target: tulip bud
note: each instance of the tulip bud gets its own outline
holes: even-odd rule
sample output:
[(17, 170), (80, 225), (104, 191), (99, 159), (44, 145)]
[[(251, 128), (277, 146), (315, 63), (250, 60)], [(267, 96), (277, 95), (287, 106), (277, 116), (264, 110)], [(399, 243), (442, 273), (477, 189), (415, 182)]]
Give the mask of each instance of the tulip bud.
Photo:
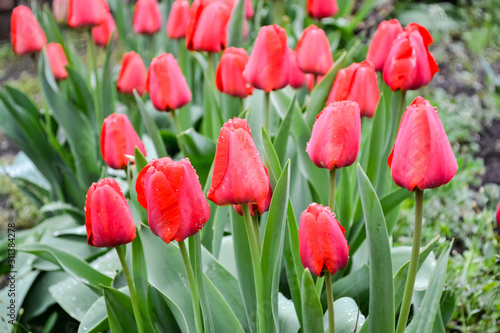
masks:
[(252, 0), (245, 0), (245, 16), (247, 20), (251, 19), (254, 15), (254, 11), (253, 7)]
[(95, 44), (99, 46), (106, 47), (112, 35), (115, 42), (118, 38), (118, 32), (112, 15), (108, 12), (106, 15), (106, 20), (99, 25), (92, 28), (92, 33), (93, 39)]
[(97, 247), (114, 247), (132, 242), (136, 236), (136, 228), (127, 202), (118, 184), (114, 179), (109, 178), (105, 178), (97, 182), (92, 184), (88, 191), (86, 196), (85, 217), (88, 244)]
[(319, 167), (329, 169), (345, 167), (354, 163), (357, 157), (360, 145), (361, 127), (360, 112), (358, 104), (352, 101), (342, 101), (333, 103), (326, 106), (317, 117), (312, 132), (311, 138), (307, 145), (306, 150), (314, 164)]
[(266, 92), (283, 88), (289, 83), (289, 73), (290, 67), (286, 31), (276, 24), (271, 26), (265, 26), (261, 28), (255, 42), (251, 56), (243, 74), (247, 81), (253, 86)]
[(146, 88), (146, 78), (147, 74), (146, 69), (143, 63), (141, 56), (133, 51), (132, 51), (125, 54), (123, 58), (121, 67), (117, 83), (117, 89), (120, 93), (133, 95), (134, 88), (141, 97), (144, 93)]
[(79, 28), (99, 25), (106, 20), (106, 16), (109, 10), (106, 0), (69, 0), (68, 14), (68, 18), (67, 23), (69, 27), (74, 28)]
[(432, 54), (428, 51), (428, 47), (433, 41), (431, 36), (425, 27), (412, 22), (398, 36), (392, 45), (391, 49), (384, 66), (383, 73), (384, 81), (390, 86), (393, 91), (400, 89), (405, 91), (419, 88), (428, 84), (439, 70), (438, 66)]
[(264, 200), (268, 194), (269, 190), (269, 179), (261, 160), (251, 134), (250, 129), (246, 121), (235, 117), (224, 124), (221, 129), (216, 149), (211, 185), (208, 195), (208, 199), (220, 206), (231, 204), (240, 205), (238, 204), (258, 203)]
[(338, 13), (338, 9), (337, 0), (307, 0), (307, 10), (310, 16), (317, 19), (325, 18), (333, 16)]
[(135, 32), (141, 34), (153, 34), (159, 31), (161, 27), (161, 16), (158, 5), (157, 0), (137, 0), (135, 7), (134, 13), (133, 20), (132, 24)]
[(315, 203), (312, 203), (301, 215), (299, 226), (299, 250), (302, 264), (318, 277), (323, 276), (325, 271), (329, 271), (332, 275), (346, 266), (349, 259), (349, 247), (345, 235), (345, 231), (329, 208)]
[(368, 61), (364, 61), (360, 63), (354, 63), (347, 67), (339, 71), (336, 78), (330, 94), (327, 103), (331, 103), (337, 101), (349, 100), (357, 102), (360, 108), (361, 116), (372, 118), (376, 110), (379, 98), (379, 94), (377, 76), (375, 69), (372, 63)]
[[(262, 215), (269, 210), (271, 201), (272, 199), (272, 189), (269, 182), (269, 191), (267, 195), (264, 200), (261, 201), (256, 204), (252, 203), (249, 203), (249, 208), (251, 216), (254, 217), (258, 215)], [(233, 207), (238, 214), (242, 216), (243, 216), (243, 211), (241, 205), (233, 205)], [(266, 175), (268, 175), (267, 167), (266, 169), (264, 166), (265, 172), (266, 170)], [(268, 183), (269, 181), (269, 176), (268, 178)]]
[(22, 55), (41, 51), (47, 42), (45, 34), (34, 15), (28, 7), (22, 5), (17, 7), (12, 11), (11, 22), (11, 41), (14, 52), (18, 55)]
[(124, 155), (134, 155), (134, 151), (136, 146), (145, 156), (146, 152), (143, 142), (140, 139), (127, 117), (126, 115), (113, 113), (104, 120), (101, 132), (101, 152), (104, 160), (108, 166), (114, 169), (121, 169), (127, 166), (129, 159)]
[(223, 93), (237, 97), (245, 98), (249, 95), (253, 93), (253, 87), (247, 82), (243, 76), (243, 72), (249, 59), (246, 49), (231, 47), (226, 49), (222, 55), (216, 73), (216, 83), (218, 90)]
[(402, 26), (397, 19), (393, 19), (388, 21), (382, 21), (379, 25), (370, 43), (366, 59), (374, 64), (376, 71), (382, 71), (388, 56), (391, 49), (392, 44), (397, 37), (403, 30)]
[(65, 67), (68, 63), (66, 56), (63, 49), (61, 45), (57, 43), (49, 43), (46, 48), (47, 55), (52, 72), (56, 80), (63, 80), (67, 78), (68, 74)]
[(64, 23), (67, 21), (68, 13), (68, 8), (69, 0), (53, 0), (52, 5), (52, 10), (54, 17), (55, 18), (57, 22)]
[(333, 59), (328, 38), (323, 30), (314, 25), (311, 25), (303, 31), (302, 35), (295, 48), (298, 63), (303, 72), (318, 75), (325, 75), (332, 66), (333, 64)]
[(289, 50), (290, 67), (289, 74), (289, 83), (291, 87), (295, 89), (299, 89), (303, 86), (306, 81), (306, 75), (300, 68), (298, 64), (296, 54), (294, 50), (290, 49)]
[(388, 162), (393, 179), (398, 186), (407, 188), (410, 192), (417, 188), (421, 190), (438, 187), (447, 184), (456, 174), (458, 167), (448, 139), (437, 113), (437, 109), (431, 106), (430, 102), (419, 96), (413, 102), (406, 110), (403, 115), (393, 149), (389, 157)]
[(149, 68), (146, 85), (147, 91), (148, 91), (152, 102), (156, 109), (162, 111), (166, 111), (178, 109), (191, 101), (191, 93), (184, 77), (175, 59), (171, 54), (163, 53), (163, 54), (153, 59)]
[(136, 184), (137, 198), (139, 202), (148, 212), (148, 221), (152, 232), (168, 244), (174, 239), (179, 242), (195, 234), (204, 226), (210, 215), (210, 209), (201, 187), (197, 175), (188, 158), (178, 162), (166, 157), (159, 159), (152, 161), (139, 173)]
[(176, 0), (172, 6), (171, 12), (170, 12), (167, 24), (167, 30), (168, 36), (172, 39), (176, 39), (185, 38), (190, 18), (190, 8), (188, 0)]

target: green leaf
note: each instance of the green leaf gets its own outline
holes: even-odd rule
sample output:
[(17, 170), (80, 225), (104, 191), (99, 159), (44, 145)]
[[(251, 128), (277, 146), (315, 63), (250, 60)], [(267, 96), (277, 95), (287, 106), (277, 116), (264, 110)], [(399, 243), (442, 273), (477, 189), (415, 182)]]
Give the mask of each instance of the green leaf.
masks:
[(243, 45), (244, 35), (243, 30), (244, 32), (245, 12), (245, 0), (238, 0), (234, 8), (229, 22), (228, 35), (228, 47), (242, 47)]
[(103, 332), (109, 329), (109, 324), (107, 318), (107, 312), (104, 297), (99, 297), (92, 305), (87, 311), (81, 320), (78, 330), (78, 333), (96, 333)]
[(148, 163), (148, 162), (146, 158), (142, 153), (136, 146), (134, 149), (134, 156), (137, 173), (141, 173), (140, 172)]
[(24, 311), (23, 316), (24, 320), (28, 321), (42, 314), (51, 306), (56, 303), (56, 302), (49, 293), (49, 287), (54, 284), (68, 277), (67, 273), (60, 271), (54, 272), (41, 272), (29, 290), (23, 303), (23, 307)]
[[(114, 96), (115, 88), (112, 81), (112, 67), (111, 52), (113, 43), (109, 42), (106, 48), (104, 65), (102, 69), (100, 89), (99, 90), (99, 94), (103, 119), (99, 119), (98, 120), (98, 124), (100, 125), (104, 119), (114, 112)], [(110, 37), (112, 42), (113, 38), (113, 33)]]
[(76, 98), (76, 104), (80, 110), (82, 110), (86, 116), (87, 116), (91, 123), (96, 123), (95, 114), (95, 109), (94, 100), (90, 91), (83, 78), (80, 73), (71, 67), (67, 67), (68, 76), (69, 80), (72, 84), (75, 98)]
[(279, 332), (294, 333), (298, 332), (301, 326), (299, 322), (298, 317), (295, 311), (294, 304), (291, 300), (288, 299), (280, 293), (278, 295), (278, 305), (280, 310), (279, 313), (279, 328), (280, 328)]
[(264, 150), (265, 163), (268, 168), (268, 172), (270, 180), (271, 186), (273, 188), (275, 187), (281, 174), (281, 166), (277, 155), (273, 145), (264, 127), (261, 127), (262, 135), (262, 142)]
[(273, 142), (274, 147), (276, 151), (276, 154), (280, 163), (284, 164), (286, 160), (286, 150), (287, 146), (288, 138), (290, 134), (290, 128), (292, 123), (292, 119), (294, 114), (293, 110), (296, 105), (296, 93), (294, 93), (287, 110), (285, 117), (281, 123), (276, 136)]
[[(355, 300), (351, 298), (347, 297), (341, 297), (343, 298), (336, 299), (334, 303), (335, 327), (335, 332), (355, 332), (357, 328), (361, 327), (365, 321), (365, 316), (361, 313)], [(326, 312), (323, 318), (324, 330), (325, 333), (329, 332), (328, 328), (329, 328), (328, 312)]]
[[(370, 138), (369, 147), (367, 153), (368, 155), (366, 168), (368, 177), (378, 190), (378, 183), (380, 180), (378, 177), (381, 164), (385, 162), (382, 157), (386, 147), (381, 143), (385, 141), (386, 130), (385, 126), (386, 122), (386, 117), (385, 110), (386, 108), (384, 94), (381, 93), (375, 114), (373, 120), (372, 130)], [(382, 193), (378, 192), (379, 196)]]
[(96, 302), (99, 297), (99, 295), (90, 288), (72, 277), (69, 277), (49, 287), (49, 291), (52, 297), (65, 311), (68, 314), (76, 320), (81, 321), (90, 307)]
[[(366, 312), (368, 311), (369, 290), (369, 269), (367, 265), (363, 265), (362, 267), (336, 281), (332, 284), (332, 288), (333, 294), (335, 299), (339, 299), (342, 297), (348, 297), (356, 300), (360, 305), (361, 311)], [(326, 304), (326, 294), (322, 294), (322, 304)]]
[(109, 324), (111, 332), (115, 333), (116, 332), (129, 333), (137, 332), (137, 327), (134, 316), (131, 301), (129, 296), (113, 288), (102, 286), (102, 291), (104, 296), (108, 317)]
[(143, 121), (146, 127), (147, 131), (153, 142), (157, 153), (158, 157), (163, 157), (167, 156), (167, 154), (164, 143), (161, 136), (157, 126), (154, 121), (149, 115), (143, 102), (140, 96), (134, 90), (134, 95), (135, 99), (140, 111)]
[(302, 311), (303, 316), (302, 325), (302, 331), (305, 333), (316, 333), (324, 331), (323, 318), (323, 311), (318, 295), (316, 291), (315, 285), (310, 272), (308, 269), (305, 269), (302, 279), (302, 292), (301, 296), (302, 302)]

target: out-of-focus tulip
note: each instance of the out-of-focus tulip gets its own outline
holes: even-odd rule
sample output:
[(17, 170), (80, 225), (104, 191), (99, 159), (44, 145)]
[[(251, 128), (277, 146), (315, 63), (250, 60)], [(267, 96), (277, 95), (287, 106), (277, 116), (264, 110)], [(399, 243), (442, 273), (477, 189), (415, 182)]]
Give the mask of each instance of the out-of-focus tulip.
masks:
[[(315, 84), (318, 84), (315, 82), (315, 78), (313, 74), (306, 74), (306, 81), (307, 87), (310, 92), (314, 89)], [(320, 81), (318, 76), (318, 82)]]
[(376, 71), (382, 71), (388, 56), (391, 49), (392, 44), (397, 37), (403, 30), (402, 26), (397, 19), (393, 19), (388, 21), (382, 21), (379, 25), (370, 43), (366, 59), (374, 64)]
[(46, 48), (47, 55), (52, 72), (56, 80), (63, 80), (67, 78), (68, 74), (65, 67), (68, 63), (66, 56), (63, 49), (61, 45), (57, 43), (49, 43)]
[(191, 101), (191, 93), (184, 77), (175, 59), (171, 54), (163, 53), (163, 54), (153, 59), (149, 68), (146, 85), (147, 91), (148, 91), (152, 102), (156, 109), (160, 111), (166, 111), (178, 109)]
[(326, 106), (317, 117), (312, 132), (311, 138), (307, 145), (306, 150), (314, 164), (319, 167), (331, 170), (351, 165), (355, 162), (359, 149), (360, 144), (361, 128), (360, 112), (358, 104), (352, 101), (342, 101), (333, 103)]
[(57, 21), (61, 23), (65, 23), (67, 21), (68, 15), (68, 10), (69, 0), (53, 0), (52, 5), (52, 10), (54, 17)]
[(11, 41), (14, 52), (18, 55), (22, 55), (41, 51), (47, 42), (45, 34), (34, 15), (28, 7), (22, 5), (17, 7), (12, 11), (11, 22)]
[(298, 63), (303, 72), (318, 75), (325, 75), (333, 64), (333, 59), (328, 38), (323, 30), (314, 25), (311, 25), (303, 31), (301, 38), (298, 42), (295, 50)]
[(145, 146), (134, 129), (126, 115), (113, 113), (104, 120), (101, 132), (101, 138), (100, 143), (102, 156), (107, 165), (114, 169), (121, 169), (127, 166), (129, 159), (124, 155), (134, 155), (135, 146), (145, 155), (146, 153)]
[(142, 60), (141, 56), (133, 51), (129, 51), (131, 52), (126, 53), (123, 58), (119, 75), (117, 82), (117, 89), (120, 93), (133, 95), (134, 88), (141, 97), (146, 89), (146, 80), (147, 74), (146, 69)]
[(136, 236), (136, 228), (127, 202), (118, 184), (114, 179), (109, 178), (105, 178), (97, 182), (92, 184), (87, 193), (86, 197), (85, 216), (88, 244), (97, 247), (114, 247), (132, 242)]
[(349, 258), (349, 247), (345, 235), (345, 231), (329, 208), (315, 203), (312, 203), (301, 215), (299, 227), (299, 249), (302, 265), (318, 276), (323, 276), (325, 271), (329, 271), (332, 275), (346, 266)]
[(68, 14), (68, 18), (67, 23), (69, 27), (75, 28), (79, 28), (99, 25), (106, 20), (106, 16), (109, 10), (106, 0), (69, 0)]
[(110, 39), (112, 34), (115, 41), (118, 39), (118, 31), (116, 28), (115, 22), (110, 12), (106, 13), (106, 20), (99, 25), (92, 28), (92, 33), (93, 39), (95, 44), (99, 46), (106, 47)]
[(148, 221), (152, 232), (168, 244), (174, 239), (179, 242), (195, 234), (204, 226), (210, 215), (210, 209), (203, 192), (197, 175), (189, 160), (173, 161), (167, 157), (152, 161), (139, 173), (136, 184), (137, 197), (139, 202), (148, 212)]
[(496, 219), (498, 227), (500, 228), (500, 201), (497, 207)]
[(319, 19), (333, 16), (338, 13), (338, 9), (337, 0), (307, 0), (307, 10), (310, 16), (314, 18)]
[(161, 14), (158, 5), (157, 0), (138, 0), (135, 6), (134, 14), (132, 23), (135, 32), (141, 34), (153, 34), (159, 31), (161, 27)]
[(252, 0), (245, 0), (245, 5), (246, 5), (245, 9), (245, 13), (246, 19), (251, 19), (254, 15), (254, 11), (253, 7)]
[(290, 62), (287, 41), (286, 30), (275, 24), (271, 26), (265, 26), (261, 28), (255, 42), (253, 50), (248, 63), (243, 73), (244, 76), (249, 83), (256, 88), (264, 90), (266, 92), (283, 88), (287, 85), (289, 81)]
[(417, 188), (421, 190), (438, 187), (447, 184), (457, 172), (458, 166), (449, 142), (436, 110), (427, 100), (419, 96), (413, 102), (406, 110), (403, 115), (393, 149), (389, 157), (388, 162), (393, 179), (398, 186), (407, 188), (410, 192)]
[(379, 93), (377, 79), (377, 75), (374, 67), (372, 63), (368, 61), (364, 61), (360, 63), (354, 63), (346, 68), (339, 71), (336, 78), (327, 102), (330, 103), (337, 101), (349, 100), (357, 102), (362, 116), (371, 118), (375, 113), (379, 98)]
[(218, 90), (223, 93), (237, 97), (245, 98), (249, 95), (253, 93), (253, 87), (247, 82), (243, 76), (243, 71), (249, 59), (248, 55), (245, 49), (239, 48), (231, 47), (226, 49), (222, 55), (216, 73), (216, 83)]
[(434, 41), (426, 28), (415, 23), (410, 23), (397, 37), (393, 43), (391, 49), (384, 66), (383, 73), (384, 81), (390, 86), (393, 91), (400, 89), (404, 91), (407, 90), (417, 89), (428, 84), (439, 70), (438, 66), (432, 54), (428, 50), (428, 46)]
[(258, 203), (264, 200), (268, 194), (269, 190), (269, 179), (254, 142), (248, 125), (245, 119), (234, 118), (225, 123), (221, 129), (217, 145), (213, 170), (212, 180), (210, 189), (208, 193), (208, 199), (221, 206), (232, 204), (237, 205), (251, 203)]
[[(272, 190), (270, 186), (269, 187), (269, 191), (265, 199), (260, 202), (256, 204), (252, 203), (249, 204), (249, 208), (251, 216), (253, 217), (257, 215), (263, 215), (266, 211), (270, 210), (269, 209), (272, 198)], [(233, 205), (233, 207), (238, 214), (242, 216), (243, 216), (243, 211), (241, 205)], [(267, 175), (268, 175), (267, 168), (264, 167)]]
[(289, 50), (290, 69), (289, 72), (289, 83), (292, 88), (297, 89), (301, 88), (304, 84), (306, 81), (306, 75), (300, 68), (298, 64), (296, 55), (294, 50), (290, 49)]
[(171, 12), (170, 12), (167, 24), (167, 30), (168, 36), (172, 39), (176, 39), (185, 38), (190, 18), (190, 8), (188, 0), (176, 0), (172, 6)]

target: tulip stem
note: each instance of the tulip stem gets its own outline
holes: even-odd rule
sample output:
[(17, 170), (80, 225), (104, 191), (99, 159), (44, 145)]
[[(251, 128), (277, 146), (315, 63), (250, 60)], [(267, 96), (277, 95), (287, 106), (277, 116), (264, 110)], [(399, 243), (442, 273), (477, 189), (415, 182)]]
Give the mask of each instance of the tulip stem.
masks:
[(203, 332), (203, 325), (201, 315), (199, 297), (198, 289), (194, 273), (190, 262), (189, 257), (184, 241), (180, 241), (178, 244), (182, 257), (187, 272), (189, 284), (191, 292), (191, 295), (195, 317), (196, 328), (197, 332)]
[(181, 137), (180, 135), (182, 131), (182, 129), (178, 118), (176, 112), (177, 114), (178, 110), (172, 110), (171, 113), (176, 129), (177, 135), (177, 139), (179, 147), (183, 156), (183, 157), (187, 157), (185, 148), (184, 141)]
[(270, 109), (270, 92), (266, 92), (265, 95), (265, 128), (269, 133), (269, 135), (271, 135), (271, 131), (270, 126), (271, 121), (270, 116), (271, 118)]
[(406, 326), (410, 310), (415, 281), (418, 270), (418, 264), (421, 240), (422, 222), (423, 200), (423, 191), (417, 188), (415, 190), (415, 224), (412, 247), (410, 263), (401, 310), (397, 327), (397, 333), (404, 333)]
[(252, 223), (256, 237), (257, 244), (259, 252), (259, 256), (261, 252), (261, 244), (260, 233), (258, 216), (256, 215), (252, 217)]
[(141, 317), (137, 299), (136, 293), (130, 273), (125, 258), (124, 254), (120, 246), (116, 246), (115, 249), (118, 255), (121, 264), (123, 269), (124, 274), (126, 278), (130, 294), (131, 301), (138, 331), (140, 333), (144, 333), (143, 323)]
[(330, 189), (329, 206), (332, 212), (334, 211), (335, 196), (336, 178), (336, 167), (334, 167), (330, 172)]
[(334, 333), (335, 329), (334, 318), (334, 300), (333, 296), (331, 279), (331, 275), (329, 271), (328, 270), (325, 274), (325, 279), (327, 295), (328, 308), (329, 328), (329, 333)]

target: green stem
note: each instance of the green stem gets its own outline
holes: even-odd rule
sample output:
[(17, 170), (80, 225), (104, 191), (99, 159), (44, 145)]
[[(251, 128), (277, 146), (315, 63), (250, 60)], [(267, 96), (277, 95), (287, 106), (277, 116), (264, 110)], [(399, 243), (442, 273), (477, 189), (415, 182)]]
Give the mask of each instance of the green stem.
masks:
[(139, 333), (144, 333), (143, 323), (141, 317), (137, 299), (136, 293), (130, 273), (126, 262), (124, 254), (120, 246), (116, 246), (115, 249), (118, 255), (121, 264), (123, 269), (124, 274), (126, 278), (130, 294), (131, 301), (133, 309), (134, 315)]
[(179, 247), (185, 267), (187, 272), (189, 284), (191, 292), (191, 295), (195, 317), (196, 328), (197, 332), (203, 332), (203, 325), (202, 321), (200, 308), (199, 295), (196, 281), (193, 270), (192, 268), (184, 241), (180, 241), (182, 242), (178, 242)]
[(332, 290), (331, 275), (329, 271), (328, 270), (325, 274), (326, 285), (327, 295), (328, 309), (329, 327), (329, 331), (330, 333), (334, 333), (335, 329), (334, 318), (334, 300)]
[(256, 237), (257, 244), (259, 252), (259, 257), (261, 253), (261, 244), (260, 233), (258, 216), (256, 215), (252, 217), (252, 223)]
[(335, 196), (336, 178), (336, 167), (334, 167), (330, 172), (330, 189), (329, 206), (332, 212), (334, 211)]
[(181, 151), (184, 157), (187, 157), (185, 147), (185, 143), (183, 139), (182, 139), (180, 135), (182, 131), (181, 125), (177, 116), (176, 113), (179, 110), (172, 110), (171, 113), (176, 128), (178, 144)]
[(269, 133), (271, 136), (270, 127), (271, 120), (270, 107), (270, 92), (266, 92), (265, 95), (265, 128)]
[(422, 223), (423, 199), (423, 191), (417, 188), (415, 190), (415, 224), (412, 247), (410, 263), (401, 310), (397, 327), (397, 333), (404, 333), (406, 326), (410, 310), (415, 281), (417, 273), (421, 239)]
[(100, 130), (102, 119), (101, 105), (99, 96), (100, 88), (100, 84), (98, 74), (97, 62), (96, 55), (96, 50), (95, 45), (92, 38), (91, 30), (89, 28), (87, 31), (87, 51), (89, 74), (89, 87), (93, 88), (92, 87), (92, 72), (95, 79), (95, 89), (93, 89), (94, 97), (95, 110), (96, 114), (96, 128), (99, 132)]

